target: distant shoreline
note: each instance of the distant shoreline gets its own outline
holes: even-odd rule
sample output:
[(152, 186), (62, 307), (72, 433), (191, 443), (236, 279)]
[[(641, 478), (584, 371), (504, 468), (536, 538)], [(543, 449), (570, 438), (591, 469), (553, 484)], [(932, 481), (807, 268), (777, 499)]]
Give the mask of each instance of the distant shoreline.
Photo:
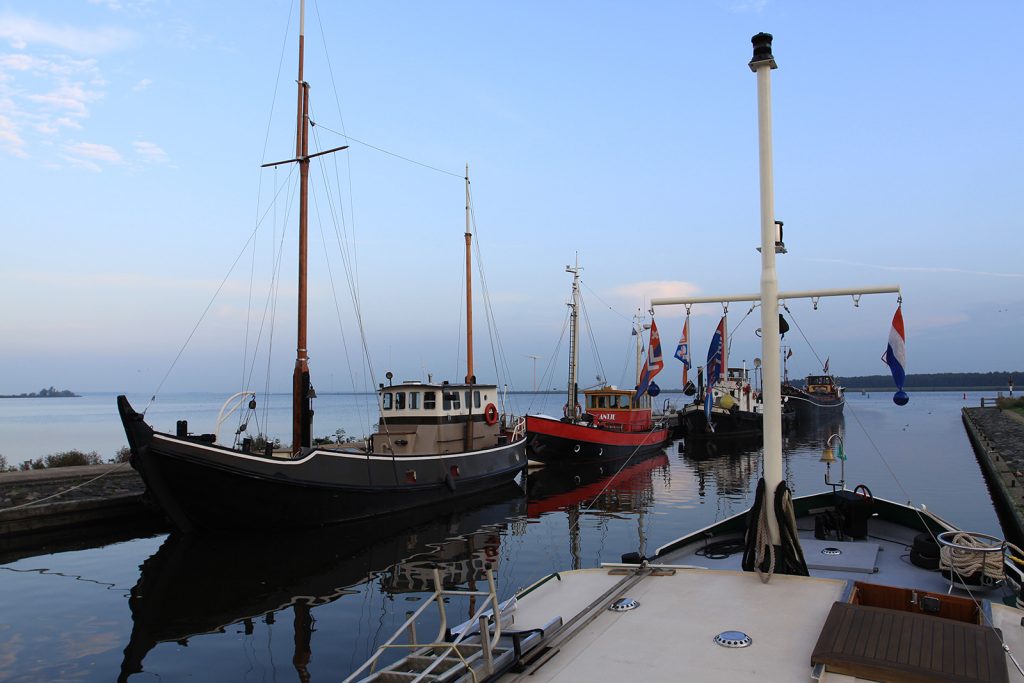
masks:
[(56, 390), (52, 388), (39, 391), (41, 392), (26, 393), (15, 395), (0, 395), (0, 398), (81, 398), (81, 395), (75, 393), (69, 390)]

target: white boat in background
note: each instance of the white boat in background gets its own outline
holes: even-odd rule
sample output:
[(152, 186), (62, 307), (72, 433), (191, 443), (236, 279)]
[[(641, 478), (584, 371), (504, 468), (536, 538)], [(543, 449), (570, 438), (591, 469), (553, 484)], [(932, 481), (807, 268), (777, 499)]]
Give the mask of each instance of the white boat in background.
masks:
[[(685, 536), (658, 549), (651, 557), (624, 556), (622, 563), (550, 574), (502, 604), (490, 589), (492, 611), (481, 611), (453, 637), (408, 644), (413, 654), (369, 676), (378, 681), (510, 681), (663, 680), (851, 683), (855, 681), (1024, 681), (1024, 611), (1013, 605), (1022, 576), (1008, 553), (1020, 549), (984, 534), (963, 532), (925, 509), (874, 498), (864, 484), (847, 491), (844, 470), (837, 481), (831, 480), (832, 446), (841, 436), (829, 437), (822, 455), (830, 492), (792, 499), (782, 476), (778, 303), (783, 298), (899, 292), (893, 286), (807, 292), (778, 292), (775, 257), (785, 249), (776, 238), (771, 167), (770, 70), (776, 68), (769, 34), (754, 35), (751, 70), (757, 73), (761, 179), (761, 293), (754, 295), (692, 299), (654, 299), (651, 306), (755, 300), (761, 301), (764, 404), (764, 473), (752, 510)], [(367, 675), (377, 663), (377, 656), (351, 678)]]

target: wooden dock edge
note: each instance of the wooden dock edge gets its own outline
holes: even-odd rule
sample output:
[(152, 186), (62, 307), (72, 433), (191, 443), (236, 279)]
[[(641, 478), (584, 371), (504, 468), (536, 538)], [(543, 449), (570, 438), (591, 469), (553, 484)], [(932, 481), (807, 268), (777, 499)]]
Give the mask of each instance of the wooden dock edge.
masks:
[(989, 440), (977, 426), (966, 408), (961, 408), (962, 420), (977, 459), (992, 492), (1006, 537), (1016, 545), (1024, 547), (1024, 478), (1018, 478), (1015, 471), (1000, 455), (997, 444)]

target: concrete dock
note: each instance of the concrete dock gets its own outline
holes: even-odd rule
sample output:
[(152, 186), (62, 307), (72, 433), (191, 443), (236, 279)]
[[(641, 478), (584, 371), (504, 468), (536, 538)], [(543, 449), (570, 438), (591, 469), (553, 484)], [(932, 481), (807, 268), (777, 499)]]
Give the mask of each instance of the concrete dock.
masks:
[(1011, 410), (1004, 410), (994, 407), (962, 408), (962, 419), (978, 460), (988, 481), (1007, 540), (1024, 548), (1024, 416)]
[(58, 544), (114, 535), (121, 531), (158, 528), (163, 524), (160, 517), (143, 499), (144, 485), (137, 473), (126, 463), (0, 473), (0, 557), (30, 553)]

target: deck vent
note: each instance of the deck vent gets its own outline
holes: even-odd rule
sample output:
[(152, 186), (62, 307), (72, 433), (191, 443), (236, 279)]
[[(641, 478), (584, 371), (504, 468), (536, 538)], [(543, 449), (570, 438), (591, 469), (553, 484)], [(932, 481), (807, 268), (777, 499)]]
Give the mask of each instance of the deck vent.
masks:
[(620, 612), (629, 611), (639, 607), (639, 602), (631, 598), (620, 598), (611, 604), (608, 609), (611, 611)]
[(838, 556), (842, 554), (842, 552), (839, 548), (833, 547), (826, 547), (821, 550), (821, 554), (828, 556)]
[(729, 648), (743, 648), (751, 645), (752, 639), (746, 634), (740, 631), (725, 631), (715, 636), (714, 640), (718, 645)]

